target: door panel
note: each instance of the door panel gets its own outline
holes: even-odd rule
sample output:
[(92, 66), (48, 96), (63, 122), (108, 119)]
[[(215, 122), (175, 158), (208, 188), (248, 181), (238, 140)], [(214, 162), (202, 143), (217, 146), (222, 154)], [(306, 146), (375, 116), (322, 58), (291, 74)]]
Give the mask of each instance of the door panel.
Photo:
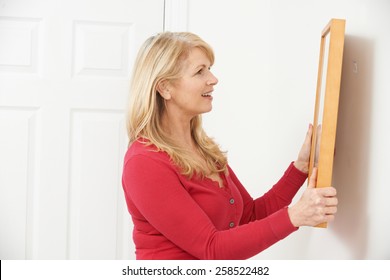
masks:
[(3, 1), (0, 10), (0, 232), (0, 259), (107, 259), (134, 258), (134, 248), (131, 235), (132, 225), (123, 197), (121, 182), (122, 159), (127, 145), (124, 114), (128, 93), (130, 72), (138, 48), (147, 37), (163, 30), (164, 0), (112, 0), (108, 1), (76, 0), (69, 1), (53, 0), (11, 0)]

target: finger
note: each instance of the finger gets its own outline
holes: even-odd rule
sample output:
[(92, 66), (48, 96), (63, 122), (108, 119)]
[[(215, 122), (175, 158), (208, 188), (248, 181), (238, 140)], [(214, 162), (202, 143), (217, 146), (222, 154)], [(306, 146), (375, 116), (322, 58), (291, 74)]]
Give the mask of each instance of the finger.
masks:
[(319, 190), (320, 194), (321, 195), (325, 197), (333, 197), (337, 195), (337, 190), (333, 187), (324, 187)]
[(330, 207), (335, 206), (339, 205), (338, 204), (338, 199), (335, 197), (331, 197), (333, 198), (326, 198), (325, 202), (326, 206)]
[(306, 136), (305, 140), (306, 144), (307, 142), (311, 142), (311, 140), (313, 132), (313, 125), (311, 124), (309, 124), (309, 126)]
[(325, 218), (325, 222), (333, 222), (335, 218), (335, 215), (329, 214), (331, 215), (326, 215)]
[(310, 188), (314, 188), (316, 187), (317, 173), (317, 168), (313, 168), (312, 173), (309, 179), (309, 182), (308, 187)]
[(327, 214), (325, 215), (333, 215), (337, 213), (337, 207), (326, 207), (325, 213)]

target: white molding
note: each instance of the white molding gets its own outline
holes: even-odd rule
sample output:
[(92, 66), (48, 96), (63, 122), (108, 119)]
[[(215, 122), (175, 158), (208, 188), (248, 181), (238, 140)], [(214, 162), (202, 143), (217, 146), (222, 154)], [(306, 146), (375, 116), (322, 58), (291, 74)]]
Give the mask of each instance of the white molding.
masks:
[(187, 31), (188, 27), (188, 0), (165, 0), (164, 11), (164, 31)]

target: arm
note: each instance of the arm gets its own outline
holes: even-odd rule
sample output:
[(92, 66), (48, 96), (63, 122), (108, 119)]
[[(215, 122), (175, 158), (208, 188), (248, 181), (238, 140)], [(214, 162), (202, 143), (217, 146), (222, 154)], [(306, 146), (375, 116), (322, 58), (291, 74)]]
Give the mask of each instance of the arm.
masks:
[(297, 160), (292, 163), (285, 172), (283, 177), (273, 186), (274, 187), (261, 197), (255, 200), (253, 200), (239, 181), (232, 171), (235, 183), (240, 189), (244, 202), (244, 213), (242, 223), (246, 223), (250, 221), (261, 219), (289, 205), (299, 189), (303, 184), (307, 177), (310, 153), (311, 146), (312, 130), (313, 128), (311, 124), (310, 124), (302, 146), (298, 155)]
[(174, 170), (167, 165), (142, 155), (138, 155), (126, 162), (124, 172), (125, 192), (127, 197), (131, 199), (144, 218), (163, 235), (179, 247), (200, 259), (245, 259), (255, 255), (296, 230), (291, 223), (286, 209), (277, 212), (265, 219), (242, 225), (229, 230), (218, 231), (204, 212), (195, 202), (181, 184)]
[(262, 196), (254, 200), (249, 194), (240, 182), (231, 169), (229, 171), (231, 177), (240, 191), (244, 202), (244, 208), (243, 217), (241, 221), (242, 225), (249, 222), (262, 219), (289, 205), (295, 195), (307, 178), (308, 175), (295, 168), (292, 162), (281, 179), (266, 193)]

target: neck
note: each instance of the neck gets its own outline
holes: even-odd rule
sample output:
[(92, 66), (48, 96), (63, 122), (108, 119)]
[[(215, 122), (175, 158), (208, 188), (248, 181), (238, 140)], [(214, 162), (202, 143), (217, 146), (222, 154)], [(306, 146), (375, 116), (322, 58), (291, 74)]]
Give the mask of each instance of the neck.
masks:
[(174, 117), (166, 112), (162, 118), (163, 129), (169, 136), (172, 139), (180, 146), (191, 150), (196, 146), (191, 135), (191, 129), (190, 125), (191, 119)]

